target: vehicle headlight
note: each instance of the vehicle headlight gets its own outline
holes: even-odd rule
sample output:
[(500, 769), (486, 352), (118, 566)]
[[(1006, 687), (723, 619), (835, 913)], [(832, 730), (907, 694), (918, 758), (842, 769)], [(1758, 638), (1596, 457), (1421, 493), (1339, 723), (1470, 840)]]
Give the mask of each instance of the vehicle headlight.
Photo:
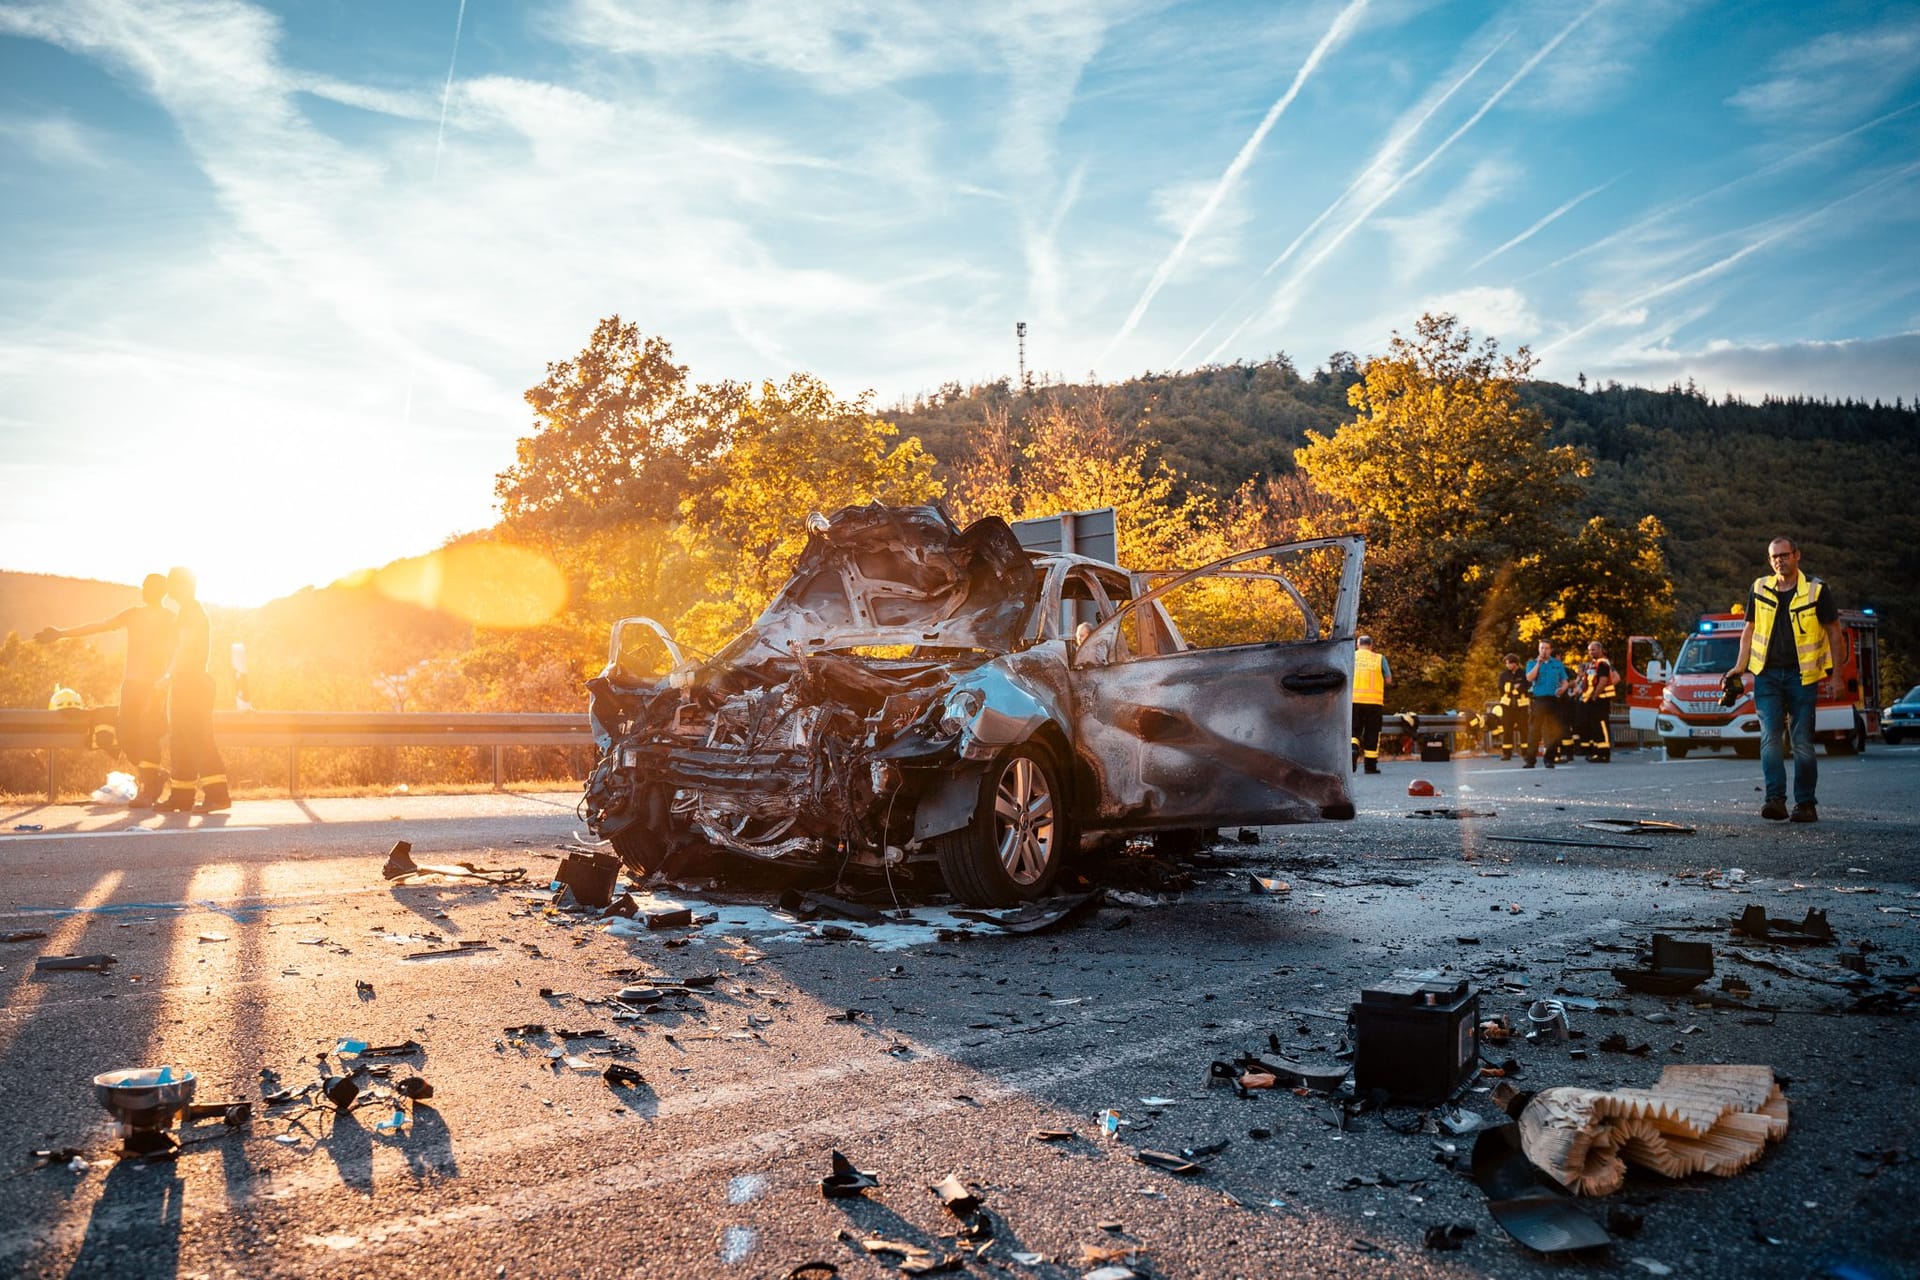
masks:
[(1661, 709), (1678, 711), (1678, 704), (1670, 687), (1663, 691), (1661, 702)]
[(938, 730), (946, 735), (957, 735), (971, 723), (984, 704), (984, 696), (977, 688), (955, 689), (947, 695), (938, 720)]

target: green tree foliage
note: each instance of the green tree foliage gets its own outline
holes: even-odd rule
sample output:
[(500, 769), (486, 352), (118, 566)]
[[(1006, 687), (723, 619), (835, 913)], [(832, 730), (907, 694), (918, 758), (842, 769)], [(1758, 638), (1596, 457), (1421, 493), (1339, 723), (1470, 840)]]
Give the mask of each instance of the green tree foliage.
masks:
[(728, 417), (742, 399), (742, 389), (732, 384), (690, 386), (685, 367), (673, 363), (671, 346), (658, 336), (647, 336), (615, 315), (599, 321), (586, 348), (576, 358), (547, 364), (547, 377), (524, 394), (536, 418), (536, 430), (518, 442), (515, 464), (497, 478), (496, 491), (507, 524), (571, 530), (636, 520), (671, 520), (693, 472), (723, 448)]
[(1312, 430), (1295, 461), (1333, 505), (1304, 523), (1324, 533), (1355, 526), (1369, 539), (1362, 622), (1395, 663), (1400, 695), (1411, 705), (1451, 704), (1485, 697), (1501, 652), (1525, 639), (1548, 638), (1563, 646), (1599, 639), (1619, 651), (1629, 628), (1672, 607), (1656, 520), (1621, 527), (1599, 518), (1580, 525), (1577, 506), (1590, 460), (1571, 446), (1552, 444), (1548, 419), (1522, 402), (1518, 390), (1535, 363), (1526, 348), (1503, 357), (1491, 338), (1478, 345), (1452, 315), (1426, 315), (1410, 339), (1396, 334), (1384, 356), (1368, 361), (1348, 396), (1357, 416), (1331, 436)]

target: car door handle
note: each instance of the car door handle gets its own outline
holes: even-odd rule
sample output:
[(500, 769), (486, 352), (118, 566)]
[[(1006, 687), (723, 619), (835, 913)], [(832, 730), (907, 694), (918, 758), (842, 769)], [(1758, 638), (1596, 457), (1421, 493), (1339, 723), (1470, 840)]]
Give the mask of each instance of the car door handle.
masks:
[(1298, 694), (1318, 694), (1334, 691), (1346, 683), (1345, 677), (1338, 671), (1324, 671), (1316, 673), (1292, 673), (1281, 677), (1281, 685), (1290, 692)]

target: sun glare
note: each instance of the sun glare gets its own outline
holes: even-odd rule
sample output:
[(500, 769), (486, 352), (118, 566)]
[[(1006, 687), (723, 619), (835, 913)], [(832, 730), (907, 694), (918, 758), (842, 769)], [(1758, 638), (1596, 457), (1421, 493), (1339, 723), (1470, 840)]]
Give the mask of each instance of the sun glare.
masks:
[(555, 616), (567, 601), (566, 583), (560, 570), (548, 558), (527, 549), (496, 543), (465, 543), (392, 564), (372, 575), (377, 590), (392, 599), (445, 612), (477, 625), (500, 628), (522, 628), (540, 625)]

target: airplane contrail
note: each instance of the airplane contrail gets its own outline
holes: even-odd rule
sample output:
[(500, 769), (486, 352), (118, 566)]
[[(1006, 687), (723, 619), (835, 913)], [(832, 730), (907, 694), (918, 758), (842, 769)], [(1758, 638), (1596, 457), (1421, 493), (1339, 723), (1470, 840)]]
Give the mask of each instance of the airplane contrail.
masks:
[(1585, 324), (1539, 349), (1541, 357), (1599, 326), (1650, 301), (1674, 292), (1724, 270), (1763, 248), (1799, 231), (1842, 206), (1920, 171), (1920, 162), (1914, 162), (1855, 191), (1825, 204), (1713, 263), (1646, 291), (1599, 314)]
[(1108, 343), (1096, 363), (1103, 361), (1137, 326), (1154, 299), (1184, 255), (1187, 248), (1224, 199), (1230, 189), (1249, 165), (1262, 142), (1327, 53), (1343, 39), (1366, 6), (1368, 0), (1350, 0), (1303, 63), (1286, 92), (1277, 100), (1231, 162), (1166, 259), (1161, 264), (1119, 331)]
[(1475, 270), (1527, 240), (1586, 200), (1611, 186), (1618, 181), (1618, 177), (1594, 187), (1567, 201), (1512, 238), (1470, 265), (1469, 271)]
[(1360, 188), (1397, 159), (1408, 143), (1445, 104), (1484, 67), (1485, 63), (1512, 38), (1508, 35), (1500, 40), (1423, 112), (1413, 124), (1398, 131), (1376, 153), (1373, 159), (1333, 201), (1204, 329), (1188, 343), (1172, 362), (1176, 368), (1229, 314), (1237, 312), (1246, 300), (1272, 272), (1289, 260), (1305, 240)]
[(1905, 114), (1920, 108), (1920, 103), (1911, 103), (1816, 143), (1811, 144), (1777, 160), (1695, 195), (1661, 208), (1587, 245), (1520, 277), (1523, 281), (1591, 254), (1632, 235), (1670, 216), (1746, 183), (1773, 174), (1810, 156)]
[(463, 24), (466, 0), (459, 0), (453, 46), (443, 93), (443, 99), (434, 153), (432, 180), (436, 181), (444, 136), (444, 131), (461, 32)]
[[(1289, 275), (1264, 313), (1269, 320), (1282, 313), (1282, 302), (1301, 280), (1327, 258), (1353, 233), (1366, 223), (1377, 210), (1436, 161), (1461, 137), (1472, 128), (1516, 85), (1605, 4), (1607, 0), (1600, 0), (1573, 20), (1516, 70), (1471, 116), (1444, 139), (1420, 162), (1398, 178)], [(1252, 314), (1207, 355), (1203, 363), (1211, 363), (1256, 317)]]

